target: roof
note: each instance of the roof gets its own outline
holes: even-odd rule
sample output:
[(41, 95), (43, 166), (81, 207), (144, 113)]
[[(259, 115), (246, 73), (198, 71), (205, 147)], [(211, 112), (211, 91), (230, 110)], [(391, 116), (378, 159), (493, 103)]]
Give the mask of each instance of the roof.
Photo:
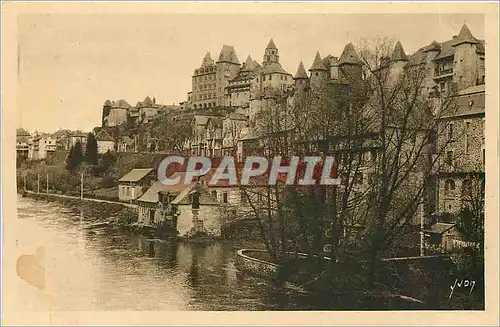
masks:
[(247, 119), (247, 118), (244, 114), (238, 113), (232, 112), (234, 113), (230, 113), (226, 118), (228, 119), (235, 120), (242, 120), (246, 121)]
[(271, 38), (266, 48), (267, 49), (273, 49), (277, 50), (277, 48), (272, 38)]
[(361, 64), (361, 61), (358, 56), (353, 44), (350, 41), (345, 47), (339, 59), (339, 63), (340, 65), (347, 64), (356, 65)]
[[(454, 112), (447, 113), (443, 113), (439, 119), (443, 119), (457, 117), (485, 114), (485, 99), (484, 86), (475, 86), (464, 90), (459, 93), (459, 95), (454, 100), (457, 106), (455, 107), (450, 106), (450, 110)], [(480, 91), (482, 87), (483, 91)]]
[(391, 60), (396, 61), (408, 61), (408, 58), (406, 54), (400, 41), (398, 40), (393, 51), (391, 56)]
[(152, 107), (154, 103), (153, 102), (149, 96), (145, 96), (147, 97), (143, 100), (142, 105), (144, 107)]
[(105, 129), (101, 129), (96, 135), (96, 137), (95, 137), (97, 141), (114, 141), (113, 137), (111, 137)]
[(458, 94), (459, 95), (469, 95), (469, 94), (485, 92), (485, 85), (483, 84), (484, 85), (479, 85), (470, 87), (460, 91)]
[(151, 186), (137, 201), (151, 203), (156, 203), (159, 201), (158, 196), (158, 192), (162, 192), (169, 193), (175, 195), (179, 194), (185, 189), (194, 185), (194, 183), (188, 184), (184, 184), (184, 180), (186, 172), (176, 172), (170, 176), (171, 179), (178, 177), (180, 178), (180, 183), (172, 185), (167, 185), (159, 181), (154, 182)]
[(449, 57), (454, 55), (454, 50), (452, 46), (453, 40), (449, 40), (444, 42), (441, 44), (441, 50), (436, 56), (434, 59), (434, 60), (438, 60), (444, 58)]
[(435, 40), (433, 40), (430, 45), (426, 46), (423, 51), (425, 52), (432, 51), (440, 51), (441, 49), (441, 44), (439, 43)]
[(450, 57), (454, 55), (454, 46), (464, 43), (470, 43), (477, 44), (476, 52), (479, 54), (484, 54), (485, 52), (484, 40), (479, 40), (473, 37), (470, 31), (466, 25), (464, 25), (458, 36), (444, 42), (440, 43), (434, 40), (428, 45), (420, 49), (412, 55), (409, 59), (410, 60), (409, 65), (417, 65), (426, 62), (426, 52), (433, 51), (438, 51), (437, 55), (432, 60), (438, 60)]
[(255, 60), (252, 59), (250, 55), (248, 55), (248, 56), (244, 64), (243, 63), (242, 71), (252, 71), (256, 69), (259, 65), (258, 64)]
[(214, 64), (214, 62), (211, 56), (210, 52), (207, 52), (202, 62), (201, 67), (205, 67), (210, 66)]
[(193, 121), (194, 119), (196, 125), (205, 125), (207, 124), (209, 119), (211, 116), (196, 115), (193, 117)]
[(277, 73), (290, 75), (279, 63), (275, 62), (271, 62), (262, 67), (260, 72), (263, 74), (272, 74)]
[(306, 72), (302, 61), (301, 61), (298, 68), (296, 73), (294, 79), (308, 79), (308, 76)]
[(328, 55), (322, 59), (323, 64), (324, 66), (327, 70), (329, 69), (332, 55), (328, 54), (330, 55)]
[(118, 100), (116, 103), (113, 104), (114, 107), (126, 108), (130, 108), (130, 104), (128, 104), (128, 102), (123, 99)]
[(217, 63), (218, 62), (227, 62), (235, 64), (240, 64), (236, 55), (234, 47), (229, 45), (223, 45), (219, 55)]
[(442, 223), (436, 223), (436, 224), (430, 227), (426, 232), (429, 232), (442, 234), (454, 227), (456, 226), (456, 224)]
[(104, 106), (111, 106), (112, 104), (110, 100), (108, 98), (106, 101), (105, 99)]
[(452, 46), (456, 46), (460, 44), (465, 43), (477, 44), (479, 43), (477, 39), (473, 36), (466, 24), (464, 24), (458, 36), (455, 38), (453, 40)]
[(153, 168), (147, 168), (143, 169), (134, 169), (129, 172), (121, 178), (120, 177), (119, 182), (137, 182), (141, 180), (154, 170)]
[(323, 64), (319, 51), (317, 51), (314, 61), (309, 71), (318, 70), (327, 70), (325, 66)]

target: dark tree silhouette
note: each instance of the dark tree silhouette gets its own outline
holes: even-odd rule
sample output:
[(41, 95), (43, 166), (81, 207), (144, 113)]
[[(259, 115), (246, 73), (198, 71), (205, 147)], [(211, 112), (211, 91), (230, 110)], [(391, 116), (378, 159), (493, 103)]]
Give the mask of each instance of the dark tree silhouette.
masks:
[(95, 165), (97, 164), (98, 152), (98, 148), (97, 141), (93, 133), (89, 133), (87, 137), (87, 141), (85, 155), (85, 162), (86, 162), (90, 165)]

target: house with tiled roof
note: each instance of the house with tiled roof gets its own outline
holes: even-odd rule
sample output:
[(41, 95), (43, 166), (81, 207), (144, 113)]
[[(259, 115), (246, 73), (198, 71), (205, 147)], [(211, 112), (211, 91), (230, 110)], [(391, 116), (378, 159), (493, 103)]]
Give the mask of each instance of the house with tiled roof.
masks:
[(95, 137), (97, 142), (98, 152), (99, 154), (103, 154), (109, 151), (115, 151), (115, 141), (113, 137), (103, 128), (97, 133)]
[(118, 180), (118, 195), (120, 201), (131, 201), (141, 197), (144, 192), (149, 188), (156, 177), (156, 172), (151, 168), (143, 168), (139, 169), (133, 169)]
[(211, 194), (206, 186), (197, 182), (185, 183), (185, 178), (186, 172), (175, 172), (168, 178), (173, 179), (179, 179), (179, 183), (171, 185), (167, 185), (159, 181), (154, 182), (151, 186), (138, 200), (138, 223), (141, 225), (153, 226), (155, 227), (168, 225), (169, 228), (177, 232), (179, 236), (188, 236), (200, 232), (205, 232), (215, 236), (220, 235), (223, 222), (219, 201)]

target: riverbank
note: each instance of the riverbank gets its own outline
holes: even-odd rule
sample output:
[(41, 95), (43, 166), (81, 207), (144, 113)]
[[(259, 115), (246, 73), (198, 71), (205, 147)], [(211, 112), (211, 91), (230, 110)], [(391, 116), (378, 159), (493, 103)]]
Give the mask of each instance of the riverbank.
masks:
[(128, 226), (137, 221), (137, 215), (136, 206), (132, 204), (109, 201), (105, 200), (86, 198), (82, 199), (78, 197), (65, 195), (55, 194), (40, 193), (29, 191), (24, 191), (25, 196), (36, 200), (53, 202), (53, 200), (68, 207), (76, 214), (80, 214), (84, 220), (88, 220), (94, 223), (102, 222), (106, 222), (111, 225), (120, 226)]

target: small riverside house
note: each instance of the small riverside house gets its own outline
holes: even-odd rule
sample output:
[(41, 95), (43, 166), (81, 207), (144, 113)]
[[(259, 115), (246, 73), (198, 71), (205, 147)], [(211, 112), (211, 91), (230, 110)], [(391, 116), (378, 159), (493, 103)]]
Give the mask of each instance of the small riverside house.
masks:
[(140, 197), (151, 185), (154, 180), (156, 175), (154, 169), (150, 168), (143, 169), (134, 169), (119, 179), (119, 201), (129, 201), (134, 200)]
[(220, 211), (220, 204), (215, 197), (211, 195), (208, 189), (200, 183), (195, 182), (188, 184), (183, 183), (185, 172), (176, 172), (170, 178), (180, 177), (181, 182), (174, 185), (166, 185), (157, 180), (138, 200), (138, 221), (139, 225), (157, 226), (166, 222), (170, 222), (177, 230), (180, 236), (186, 236), (203, 231), (213, 235), (220, 235), (222, 222)]

